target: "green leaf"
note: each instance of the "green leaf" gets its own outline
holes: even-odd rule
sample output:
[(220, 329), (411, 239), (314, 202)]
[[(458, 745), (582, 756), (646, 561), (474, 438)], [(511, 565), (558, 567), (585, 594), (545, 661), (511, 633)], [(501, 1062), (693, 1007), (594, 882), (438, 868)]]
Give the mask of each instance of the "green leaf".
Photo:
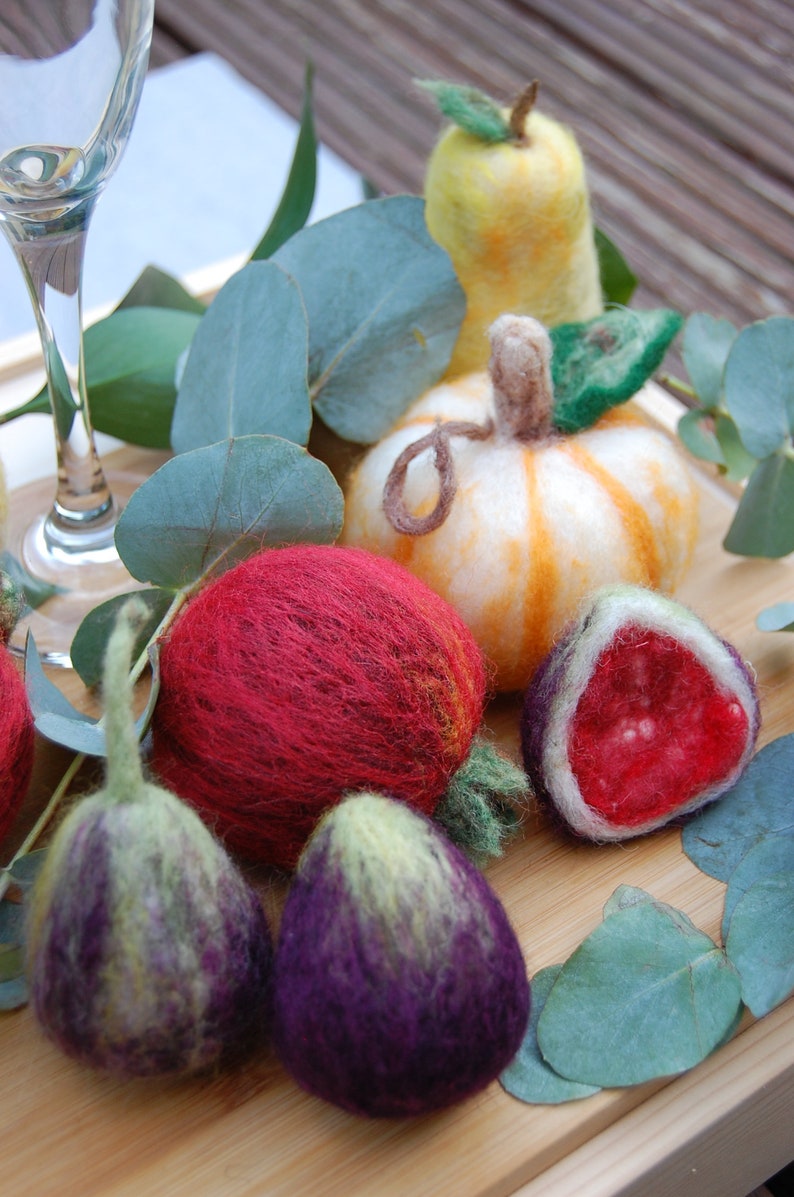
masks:
[(0, 944), (6, 945), (13, 944), (20, 944), (24, 941), (25, 933), (25, 913), (24, 906), (21, 902), (11, 901), (4, 897), (0, 902)]
[(756, 1018), (762, 1017), (786, 999), (794, 990), (794, 869), (789, 862), (786, 870), (760, 878), (746, 890), (737, 903), (731, 917), (726, 940), (726, 952), (741, 976), (743, 1000)]
[(726, 892), (722, 928), (723, 943), (727, 938), (730, 924), (735, 908), (746, 892), (758, 882), (779, 872), (788, 873), (794, 880), (794, 835), (767, 836), (756, 844), (744, 855), (730, 875)]
[(727, 320), (715, 318), (706, 313), (696, 312), (689, 316), (684, 327), (682, 343), (682, 356), (690, 379), (696, 391), (702, 407), (713, 413), (722, 404), (723, 374), (728, 354), (737, 336), (736, 328)]
[(465, 299), (448, 255), (430, 236), (424, 222), (424, 202), (417, 197), (399, 196), (365, 202), (304, 229), (283, 246), (273, 259), (298, 281), (307, 307), (310, 336), (310, 385), (317, 410), (326, 424), (342, 438), (365, 445), (381, 439), (411, 402), (439, 378), (449, 361), (465, 310)]
[(756, 620), (756, 625), (760, 631), (794, 631), (794, 602), (782, 602), (771, 606), (761, 611)]
[(28, 990), (25, 977), (21, 975), (11, 980), (0, 984), (0, 1011), (9, 1011), (23, 1007), (28, 1002)]
[(341, 491), (327, 467), (293, 442), (270, 436), (245, 436), (187, 452), (167, 462), (133, 493), (119, 520), (116, 531), (116, 546), (130, 573), (140, 581), (175, 590), (194, 585), (210, 573), (228, 567), (261, 548), (295, 541), (332, 542), (340, 532), (344, 508)]
[(24, 949), (19, 943), (0, 942), (0, 985), (16, 978), (24, 972)]
[[(90, 688), (101, 682), (107, 641), (114, 627), (119, 610), (130, 597), (131, 592), (112, 598), (92, 609), (79, 626), (72, 642), (70, 653), (72, 665), (85, 685)], [(133, 659), (137, 658), (144, 650), (174, 600), (173, 591), (160, 589), (134, 591), (135, 596), (143, 601), (149, 609), (149, 615), (139, 629), (133, 648)]]
[(551, 991), (538, 1024), (538, 1041), (544, 1057), (554, 1070), (573, 1080), (604, 1087), (624, 1086), (676, 1074), (696, 1065), (722, 1042), (735, 1021), (741, 1001), (739, 977), (721, 950), (682, 913), (656, 900), (636, 901), (608, 915), (566, 962)]
[(791, 799), (791, 780), (794, 775), (794, 733), (775, 739), (757, 753), (739, 780), (719, 801), (710, 805), (694, 816), (683, 828), (682, 846), (689, 859), (702, 871), (722, 881), (727, 881), (744, 856), (758, 844), (770, 837), (794, 836), (794, 810)]
[(51, 409), (48, 392), (45, 386), (31, 399), (16, 407), (0, 413), (0, 426), (11, 422), (19, 417), (31, 414), (44, 414), (51, 415)]
[(191, 295), (178, 279), (154, 266), (148, 265), (121, 301), (117, 310), (139, 306), (178, 310), (200, 315), (204, 312), (206, 305), (198, 299)]
[(253, 262), (232, 276), (215, 298), (199, 324), (180, 381), (170, 439), (177, 454), (203, 447), (231, 437), (255, 434), (279, 436), (305, 446), (311, 426), (311, 405), (307, 382), (308, 331), (302, 297), (295, 282), (274, 262)]
[(624, 402), (636, 394), (661, 363), (682, 322), (681, 314), (667, 309), (644, 311), (622, 308), (614, 308), (589, 321), (559, 325), (549, 330), (553, 348), (552, 375), (555, 396), (554, 423), (562, 432), (573, 433), (590, 426), (612, 407)]
[(511, 141), (513, 137), (509, 119), (500, 105), (485, 93), (473, 87), (437, 80), (416, 80), (416, 85), (433, 95), (441, 113), (464, 131), (487, 145)]
[(267, 230), (252, 254), (252, 260), (267, 259), (292, 236), (305, 226), (314, 202), (317, 174), (317, 144), (314, 127), (312, 105), (313, 79), (313, 66), (308, 62), (305, 73), (303, 109), (298, 137), (288, 178), (276, 211)]
[(32, 576), (16, 558), (6, 550), (0, 552), (0, 570), (9, 576), (16, 587), (23, 592), (25, 601), (31, 609), (36, 609), (54, 595), (58, 593), (65, 593), (64, 589)]
[(790, 444), (794, 428), (794, 319), (780, 316), (760, 321), (744, 328), (733, 344), (726, 363), (724, 377), (725, 405), (736, 423), (745, 448), (756, 458), (765, 458)]
[(723, 544), (725, 549), (734, 554), (751, 557), (780, 558), (794, 550), (794, 458), (787, 453), (779, 453), (760, 461), (750, 476)]
[(739, 482), (747, 478), (757, 465), (757, 460), (748, 453), (742, 442), (736, 425), (732, 418), (723, 412), (719, 412), (715, 417), (715, 432), (723, 454), (723, 469), (726, 480), (733, 482)]
[(688, 410), (678, 421), (677, 434), (688, 451), (698, 458), (721, 466), (725, 466), (725, 456), (717, 435), (714, 416), (710, 411), (702, 409)]
[(599, 265), (600, 281), (603, 300), (605, 304), (628, 305), (638, 285), (638, 280), (620, 251), (607, 235), (600, 228), (594, 227), (594, 236)]
[(41, 848), (30, 851), (19, 857), (8, 871), (10, 876), (23, 892), (28, 892), (34, 883), (46, 859), (48, 849)]
[(498, 1079), (507, 1092), (522, 1101), (534, 1104), (557, 1104), (590, 1096), (600, 1091), (598, 1086), (586, 1085), (564, 1078), (554, 1071), (543, 1058), (537, 1040), (537, 1025), (552, 987), (562, 969), (560, 964), (540, 970), (533, 976), (531, 984), (531, 1004), (530, 1019), (524, 1039), (515, 1058)]

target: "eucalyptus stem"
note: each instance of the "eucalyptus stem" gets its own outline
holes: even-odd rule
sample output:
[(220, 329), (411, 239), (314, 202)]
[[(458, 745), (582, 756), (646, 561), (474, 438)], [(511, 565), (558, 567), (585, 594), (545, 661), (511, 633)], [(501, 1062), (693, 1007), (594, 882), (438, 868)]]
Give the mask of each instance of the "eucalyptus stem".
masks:
[(672, 375), (664, 373), (659, 376), (660, 383), (678, 391), (687, 397), (693, 400), (698, 400), (699, 398), (697, 391), (691, 385)]
[(43, 810), (11, 860), (0, 874), (0, 900), (4, 896), (11, 881), (13, 868), (21, 858), (29, 853), (51, 821), (77, 773), (87, 759), (87, 753), (78, 753), (72, 760)]

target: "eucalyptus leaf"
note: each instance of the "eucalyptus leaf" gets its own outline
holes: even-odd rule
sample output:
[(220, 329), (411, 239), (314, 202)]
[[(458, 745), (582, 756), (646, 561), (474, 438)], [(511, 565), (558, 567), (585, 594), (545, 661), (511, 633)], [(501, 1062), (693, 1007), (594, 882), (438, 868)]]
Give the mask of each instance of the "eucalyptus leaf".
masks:
[(538, 1025), (538, 1042), (544, 1057), (554, 1070), (573, 1080), (604, 1087), (625, 1086), (679, 1073), (699, 1063), (724, 1040), (735, 1021), (741, 1000), (739, 976), (722, 951), (681, 912), (658, 901), (634, 901), (610, 914), (585, 940), (564, 965), (550, 993)]
[(502, 1086), (509, 1094), (524, 1102), (535, 1104), (557, 1104), (590, 1096), (600, 1091), (598, 1086), (586, 1085), (564, 1078), (554, 1071), (543, 1058), (537, 1042), (537, 1026), (549, 993), (562, 968), (560, 964), (540, 970), (533, 976), (531, 984), (531, 1008), (529, 1022), (525, 1036), (515, 1058), (499, 1078)]
[(696, 312), (688, 317), (684, 326), (682, 342), (682, 357), (689, 376), (703, 408), (712, 413), (718, 409), (722, 401), (723, 375), (728, 354), (737, 336), (737, 330), (728, 320), (714, 317), (706, 313)]
[(23, 892), (27, 892), (35, 881), (46, 859), (48, 849), (40, 848), (25, 853), (16, 860), (8, 871), (11, 878), (20, 888)]
[(685, 447), (697, 458), (721, 466), (726, 465), (724, 452), (716, 433), (715, 418), (710, 411), (699, 409), (685, 411), (677, 423), (677, 433)]
[(553, 352), (551, 367), (555, 398), (554, 423), (562, 432), (573, 433), (590, 426), (608, 410), (635, 395), (661, 363), (682, 322), (681, 314), (668, 309), (642, 311), (624, 308), (614, 308), (589, 321), (563, 324), (550, 329)]
[(301, 230), (282, 247), (273, 258), (297, 281), (308, 309), (310, 343), (310, 386), (317, 410), (328, 427), (348, 441), (366, 444), (379, 440), (411, 403), (441, 376), (449, 361), (465, 310), (465, 298), (447, 253), (430, 237), (424, 222), (424, 202), (417, 197), (399, 196), (365, 202)]
[(642, 904), (654, 903), (656, 901), (651, 894), (641, 888), (627, 885), (620, 885), (606, 902), (603, 909), (603, 915), (605, 919), (618, 912)]
[(723, 544), (726, 551), (747, 557), (781, 558), (794, 550), (794, 457), (787, 451), (766, 458), (758, 463), (750, 476)]
[(746, 892), (758, 882), (776, 873), (788, 873), (794, 883), (794, 835), (768, 836), (759, 842), (744, 855), (730, 875), (726, 892), (722, 928), (723, 944), (727, 939), (730, 924), (735, 908)]
[(138, 590), (117, 596), (97, 606), (90, 611), (79, 626), (71, 644), (70, 657), (73, 667), (87, 687), (93, 687), (101, 681), (106, 647), (120, 609), (133, 594), (147, 605), (150, 614), (140, 627), (134, 643), (133, 658), (137, 658), (144, 649), (174, 600), (174, 592), (158, 588), (150, 590)]
[(178, 310), (201, 315), (207, 306), (190, 293), (177, 278), (150, 264), (143, 271), (119, 304), (117, 310), (132, 307), (151, 307)]
[(24, 949), (19, 943), (0, 942), (0, 985), (21, 975), (24, 971)]
[(293, 442), (270, 436), (245, 436), (187, 452), (168, 461), (133, 493), (115, 529), (117, 549), (131, 574), (140, 581), (175, 590), (194, 585), (213, 572), (219, 572), (261, 548), (295, 541), (332, 542), (341, 530), (343, 507), (342, 493), (327, 467)]
[(629, 266), (621, 252), (608, 236), (600, 228), (594, 227), (594, 237), (599, 266), (600, 281), (603, 300), (605, 304), (628, 305), (638, 285), (638, 279)]
[(790, 867), (785, 870), (760, 878), (746, 890), (737, 903), (731, 917), (726, 940), (726, 953), (741, 976), (743, 1000), (756, 1018), (762, 1017), (786, 999), (794, 990), (794, 870)]
[(9, 1011), (23, 1007), (28, 1002), (28, 989), (25, 977), (22, 975), (0, 984), (0, 1011)]
[(682, 846), (687, 856), (702, 871), (722, 881), (728, 881), (744, 856), (765, 839), (780, 836), (794, 837), (794, 807), (792, 803), (792, 778), (794, 774), (794, 733), (773, 740), (757, 753), (741, 777), (727, 793), (692, 817), (683, 827)]
[(0, 554), (0, 570), (9, 576), (17, 588), (23, 592), (26, 604), (32, 609), (36, 609), (54, 595), (58, 593), (66, 593), (62, 588), (43, 581), (31, 575), (19, 561), (5, 549)]
[(22, 903), (3, 898), (0, 902), (0, 944), (19, 944), (24, 941), (25, 931), (25, 910)]
[(304, 86), (304, 100), (298, 137), (287, 181), (275, 213), (266, 232), (252, 254), (252, 260), (259, 260), (268, 258), (293, 235), (305, 226), (311, 212), (315, 195), (317, 175), (317, 142), (314, 128), (312, 98), (313, 88), (313, 68), (310, 62), (306, 68)]
[(753, 456), (760, 459), (768, 457), (791, 443), (794, 432), (794, 318), (779, 316), (754, 323), (743, 329), (734, 342), (727, 359), (724, 376), (725, 406), (737, 425), (744, 446)]
[(253, 434), (272, 434), (305, 446), (311, 426), (311, 405), (307, 381), (308, 332), (302, 296), (295, 282), (274, 262), (252, 262), (232, 276), (215, 298), (197, 328), (181, 377), (171, 431), (171, 442), (177, 454), (204, 447), (228, 438)]
[(794, 602), (781, 602), (764, 609), (759, 614), (756, 620), (756, 626), (763, 631), (794, 631)]
[(715, 433), (723, 454), (723, 473), (728, 482), (739, 482), (748, 477), (758, 464), (756, 460), (746, 449), (739, 435), (738, 429), (732, 418), (723, 412), (718, 412), (715, 418)]

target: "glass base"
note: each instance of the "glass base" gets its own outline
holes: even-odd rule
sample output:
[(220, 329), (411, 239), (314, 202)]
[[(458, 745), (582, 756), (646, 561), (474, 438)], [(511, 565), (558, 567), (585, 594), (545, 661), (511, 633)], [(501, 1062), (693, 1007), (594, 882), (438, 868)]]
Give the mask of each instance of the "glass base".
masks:
[[(9, 496), (9, 520), (6, 547), (30, 575), (46, 584), (58, 586), (57, 592), (22, 617), (11, 636), (9, 646), (14, 653), (23, 654), (28, 630), (33, 634), (40, 658), (46, 665), (71, 668), (70, 649), (73, 636), (86, 614), (95, 607), (116, 595), (140, 588), (142, 584), (132, 578), (119, 558), (112, 540), (114, 518), (107, 519), (102, 526), (65, 536), (60, 532), (56, 543), (47, 533), (45, 523), (53, 503), (53, 480), (44, 478), (16, 490)], [(132, 493), (144, 480), (144, 476), (126, 472), (105, 470), (118, 512), (123, 508)]]

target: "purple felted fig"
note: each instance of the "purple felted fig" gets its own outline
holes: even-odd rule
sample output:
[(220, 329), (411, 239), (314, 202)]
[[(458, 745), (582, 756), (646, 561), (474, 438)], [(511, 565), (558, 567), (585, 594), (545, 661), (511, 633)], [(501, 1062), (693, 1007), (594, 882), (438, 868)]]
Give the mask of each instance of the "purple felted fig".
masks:
[(525, 767), (540, 797), (547, 799), (573, 832), (598, 842), (620, 840), (651, 831), (716, 799), (736, 781), (752, 755), (759, 727), (759, 708), (753, 675), (736, 650), (682, 604), (651, 590), (631, 585), (604, 587), (553, 648), (526, 691), (521, 733)]
[(144, 781), (132, 715), (128, 671), (134, 635), (133, 620), (126, 609), (108, 644), (104, 684), (108, 762), (105, 788), (75, 805), (58, 829), (30, 897), (27, 956), (31, 1001), (34, 1014), (48, 1036), (67, 1054), (91, 1066), (124, 1076), (184, 1075), (216, 1068), (247, 1054), (258, 1043), (269, 1020), (272, 947), (269, 929), (257, 896), (196, 814), (169, 792)]
[(354, 1113), (372, 1116), (418, 1115), (459, 1101), (495, 1079), (518, 1051), (529, 1017), (529, 987), (520, 946), (501, 904), (482, 875), (428, 819), (395, 800), (374, 794), (360, 794), (348, 797), (324, 816), (303, 852), (285, 904), (274, 966), (274, 1042), (286, 1068), (303, 1088)]

